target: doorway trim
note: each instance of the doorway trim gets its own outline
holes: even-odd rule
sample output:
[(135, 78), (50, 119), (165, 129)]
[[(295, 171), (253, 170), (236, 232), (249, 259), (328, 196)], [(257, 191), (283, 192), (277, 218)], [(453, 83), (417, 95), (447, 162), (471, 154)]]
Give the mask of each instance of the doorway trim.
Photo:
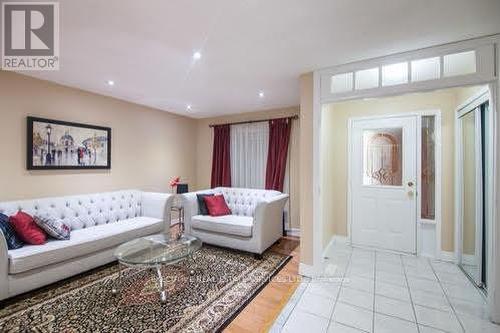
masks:
[[(437, 109), (431, 109), (418, 111), (397, 113), (385, 115), (370, 116), (352, 117), (348, 118), (348, 143), (347, 180), (348, 184), (347, 189), (347, 241), (352, 244), (352, 177), (352, 153), (353, 155), (352, 143), (353, 125), (355, 121), (364, 120), (372, 120), (413, 116), (417, 117), (417, 148), (416, 157), (417, 165), (416, 169), (417, 177), (417, 186), (416, 219), (415, 223), (416, 233), (416, 254), (428, 257), (432, 256), (433, 251), (424, 248), (422, 240), (424, 239), (422, 225), (432, 225), (435, 229), (435, 249), (434, 257), (441, 259), (441, 241), (442, 201), (441, 197), (442, 191), (442, 129), (442, 117), (441, 110)], [(421, 161), (422, 143), (421, 133), (422, 127), (422, 116), (435, 116), (435, 177), (435, 220), (421, 219), (421, 183), (422, 165)]]
[[(338, 102), (342, 100), (389, 96), (412, 92), (419, 92), (470, 85), (490, 84), (490, 104), (494, 113), (493, 150), (493, 197), (492, 238), (491, 246), (493, 253), (500, 250), (500, 206), (500, 177), (500, 153), (496, 153), (500, 146), (500, 118), (498, 114), (500, 107), (500, 83), (498, 73), (498, 68), (500, 64), (500, 53), (498, 49), (500, 45), (500, 33), (488, 36), (466, 40), (405, 52), (314, 70), (313, 77), (312, 115), (306, 113), (303, 117), (312, 117), (312, 140), (313, 148), (312, 175), (312, 217), (313, 221), (312, 240), (312, 267), (307, 267), (307, 272), (322, 272), (324, 263), (323, 253), (324, 247), (324, 234), (321, 189), (321, 121), (322, 103)], [(486, 68), (476, 75), (450, 77), (446, 80), (430, 81), (421, 82), (417, 85), (395, 86), (385, 89), (372, 89), (348, 96), (326, 98), (322, 95), (321, 78), (322, 74), (345, 71), (347, 67), (354, 70), (369, 68), (376, 64), (404, 61), (420, 55), (426, 57), (434, 56), (466, 49), (480, 49), (486, 45), (491, 45), (490, 55), (486, 61)], [(500, 256), (496, 258), (491, 258), (488, 275), (489, 279), (488, 307), (493, 321), (500, 323), (500, 292), (496, 292), (496, 288), (500, 291)]]
[[(455, 244), (454, 248), (455, 254), (455, 259), (458, 266), (462, 262), (463, 220), (463, 167), (461, 163), (463, 155), (461, 143), (463, 139), (462, 130), (460, 119), (470, 112), (477, 112), (474, 110), (484, 103), (490, 101), (490, 110), (487, 124), (489, 127), (489, 133), (494, 133), (495, 121), (495, 113), (493, 111), (491, 87), (487, 86), (476, 93), (455, 109), (455, 173), (454, 177), (455, 189), (455, 216), (454, 227), (455, 233), (454, 238)], [(476, 208), (476, 219), (485, 219), (486, 223), (491, 231), (493, 231), (494, 201), (494, 186), (489, 186), (488, 194), (483, 191), (483, 182), (475, 182), (476, 192), (483, 192), (484, 197), (479, 199), (476, 195), (475, 207), (483, 207), (483, 201), (486, 201), (488, 209), (484, 213)], [(493, 184), (494, 174), (494, 138), (488, 146), (488, 155), (490, 158), (488, 165), (482, 165), (487, 175), (492, 178), (484, 180)], [(493, 232), (489, 232), (487, 242), (488, 248), (487, 250), (492, 256)], [(476, 137), (476, 163), (479, 154), (483, 149)], [(476, 234), (476, 247), (483, 256), (482, 247), (478, 246), (478, 238)], [(482, 233), (482, 223), (478, 229), (477, 225), (476, 233)], [(476, 170), (476, 180), (481, 176), (477, 173), (483, 170)], [(476, 120), (476, 136), (479, 134), (477, 130), (478, 125)], [(492, 263), (489, 261), (487, 267)], [(481, 261), (480, 267), (483, 265)]]

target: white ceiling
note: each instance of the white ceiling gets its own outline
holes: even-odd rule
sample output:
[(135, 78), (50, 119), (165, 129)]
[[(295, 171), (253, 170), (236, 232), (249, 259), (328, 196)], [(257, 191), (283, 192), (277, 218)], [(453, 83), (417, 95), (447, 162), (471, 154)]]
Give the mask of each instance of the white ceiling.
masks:
[[(196, 118), (295, 105), (299, 104), (298, 75), (318, 68), (500, 32), (500, 0), (227, 0), (84, 0), (60, 0), (61, 22), (61, 44), (60, 71), (25, 73), (32, 76)], [(193, 63), (192, 54), (199, 49), (203, 57), (198, 61)], [(115, 86), (107, 87), (106, 80), (115, 80)], [(262, 89), (266, 96), (260, 100), (257, 93)], [(186, 104), (192, 104), (192, 111), (186, 112)]]

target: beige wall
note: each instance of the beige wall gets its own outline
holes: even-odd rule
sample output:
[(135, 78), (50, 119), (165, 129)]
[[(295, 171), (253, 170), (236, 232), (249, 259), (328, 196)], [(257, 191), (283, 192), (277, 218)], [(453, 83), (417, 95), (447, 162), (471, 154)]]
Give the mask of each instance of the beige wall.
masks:
[(442, 113), (442, 187), (442, 249), (446, 251), (453, 251), (454, 241), (454, 134), (455, 110), (465, 96), (469, 96), (478, 89), (464, 89), (458, 88), (427, 93), (411, 94), (400, 96), (366, 100), (359, 100), (326, 105), (322, 109), (322, 169), (324, 220), (324, 245), (328, 242), (334, 234), (341, 235), (347, 235), (347, 159), (348, 121), (350, 117), (405, 113), (414, 111), (439, 109)]
[[(134, 188), (157, 191), (169, 191), (168, 182), (171, 177), (179, 175), (190, 183), (196, 183), (196, 125), (196, 121), (188, 118), (63, 86), (0, 70), (0, 148), (2, 155), (0, 166), (0, 200), (11, 200), (23, 198), (33, 198)], [(112, 127), (112, 169), (105, 171), (26, 171), (26, 119), (27, 115)]]
[[(289, 107), (287, 108), (275, 109), (256, 112), (241, 113), (227, 116), (201, 119), (197, 121), (197, 145), (196, 152), (197, 156), (196, 177), (196, 189), (200, 190), (210, 188), (213, 145), (213, 129), (208, 126), (211, 124), (222, 124), (243, 121), (269, 119), (283, 117), (287, 117), (299, 114), (299, 107)], [(290, 215), (291, 223), (290, 227), (300, 229), (299, 220), (299, 167), (299, 144), (298, 144), (300, 129), (300, 121), (294, 121), (293, 124), (290, 145), (289, 163), (290, 188)]]
[(301, 130), (299, 142), (300, 142), (300, 208), (301, 250), (300, 254), (301, 263), (308, 265), (313, 265), (313, 189), (312, 185), (313, 181), (313, 90), (313, 73), (307, 73), (300, 76), (300, 116)]

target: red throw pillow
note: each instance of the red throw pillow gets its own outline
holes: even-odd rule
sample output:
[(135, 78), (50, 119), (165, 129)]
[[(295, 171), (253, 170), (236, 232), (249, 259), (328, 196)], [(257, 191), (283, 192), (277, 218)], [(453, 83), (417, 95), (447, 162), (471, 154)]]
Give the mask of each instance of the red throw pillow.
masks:
[(18, 236), (25, 242), (29, 244), (36, 245), (43, 245), (46, 241), (47, 237), (43, 230), (39, 227), (36, 224), (31, 216), (21, 211), (20, 211), (15, 215), (10, 217), (9, 222)]
[(210, 216), (221, 216), (228, 215), (232, 214), (230, 209), (227, 205), (223, 195), (216, 195), (214, 196), (206, 196), (202, 199), (206, 202), (205, 203)]

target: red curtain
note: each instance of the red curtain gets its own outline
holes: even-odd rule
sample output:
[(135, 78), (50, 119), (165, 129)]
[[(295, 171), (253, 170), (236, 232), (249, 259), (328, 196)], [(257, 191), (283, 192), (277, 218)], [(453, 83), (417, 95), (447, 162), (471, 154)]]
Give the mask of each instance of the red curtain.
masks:
[(283, 192), (284, 180), (291, 129), (291, 124), (292, 120), (288, 118), (283, 118), (281, 119), (274, 119), (269, 121), (269, 140), (268, 157), (266, 169), (266, 189)]
[(213, 152), (212, 165), (211, 186), (212, 188), (220, 186), (227, 187), (231, 186), (230, 152), (230, 125), (216, 125), (214, 128), (214, 133)]

